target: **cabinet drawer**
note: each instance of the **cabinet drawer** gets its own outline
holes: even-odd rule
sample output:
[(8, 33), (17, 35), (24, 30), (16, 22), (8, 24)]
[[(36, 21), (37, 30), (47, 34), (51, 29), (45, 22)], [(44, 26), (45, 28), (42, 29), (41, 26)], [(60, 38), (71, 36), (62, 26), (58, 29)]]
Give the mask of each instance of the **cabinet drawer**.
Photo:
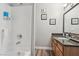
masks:
[(53, 43), (59, 48), (62, 53), (63, 51), (63, 45), (58, 42), (59, 41), (54, 40), (54, 42)]

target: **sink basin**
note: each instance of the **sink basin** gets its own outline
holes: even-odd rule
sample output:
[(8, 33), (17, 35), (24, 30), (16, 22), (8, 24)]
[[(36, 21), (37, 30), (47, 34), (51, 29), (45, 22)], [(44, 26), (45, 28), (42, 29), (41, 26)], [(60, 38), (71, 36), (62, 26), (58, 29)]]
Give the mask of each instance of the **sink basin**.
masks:
[(65, 40), (70, 40), (64, 37), (58, 37), (58, 39)]

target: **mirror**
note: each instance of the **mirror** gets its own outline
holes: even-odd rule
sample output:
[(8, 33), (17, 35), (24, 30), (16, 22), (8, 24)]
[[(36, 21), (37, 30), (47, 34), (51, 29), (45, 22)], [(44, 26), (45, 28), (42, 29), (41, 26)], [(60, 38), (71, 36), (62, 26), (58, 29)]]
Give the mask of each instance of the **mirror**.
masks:
[[(68, 11), (64, 13), (63, 18), (63, 32), (66, 33), (64, 32), (73, 33), (79, 34), (79, 3), (78, 3), (75, 5), (70, 9)], [(73, 24), (74, 24), (74, 25), (73, 26)]]

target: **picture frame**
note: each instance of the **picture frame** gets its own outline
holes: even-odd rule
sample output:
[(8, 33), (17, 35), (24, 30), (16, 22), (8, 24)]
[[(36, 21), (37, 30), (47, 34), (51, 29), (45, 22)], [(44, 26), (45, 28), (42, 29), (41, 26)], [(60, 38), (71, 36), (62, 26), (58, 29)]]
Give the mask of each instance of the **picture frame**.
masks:
[(74, 25), (78, 25), (79, 23), (79, 18), (71, 18), (71, 24)]
[(56, 25), (56, 19), (49, 19), (49, 24), (52, 25)]
[(41, 20), (47, 20), (47, 14), (41, 14)]

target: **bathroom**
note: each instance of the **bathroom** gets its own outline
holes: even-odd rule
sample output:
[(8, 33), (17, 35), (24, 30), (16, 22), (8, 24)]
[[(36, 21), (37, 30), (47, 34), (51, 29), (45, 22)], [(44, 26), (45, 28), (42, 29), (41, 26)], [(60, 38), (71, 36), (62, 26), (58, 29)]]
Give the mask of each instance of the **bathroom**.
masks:
[[(51, 46), (50, 47), (51, 41), (51, 37), (56, 35), (61, 36), (65, 36), (66, 32), (68, 34), (74, 33), (79, 34), (79, 29), (78, 31), (79, 27), (78, 28), (79, 24), (79, 21), (78, 23), (79, 18), (78, 13), (79, 7), (79, 3), (0, 3), (0, 56), (55, 56), (51, 54), (52, 50), (53, 50)], [(48, 52), (46, 51), (44, 50), (48, 50)], [(69, 20), (70, 18), (70, 22)], [(44, 53), (46, 54), (43, 54)], [(50, 54), (52, 55), (49, 55)]]

